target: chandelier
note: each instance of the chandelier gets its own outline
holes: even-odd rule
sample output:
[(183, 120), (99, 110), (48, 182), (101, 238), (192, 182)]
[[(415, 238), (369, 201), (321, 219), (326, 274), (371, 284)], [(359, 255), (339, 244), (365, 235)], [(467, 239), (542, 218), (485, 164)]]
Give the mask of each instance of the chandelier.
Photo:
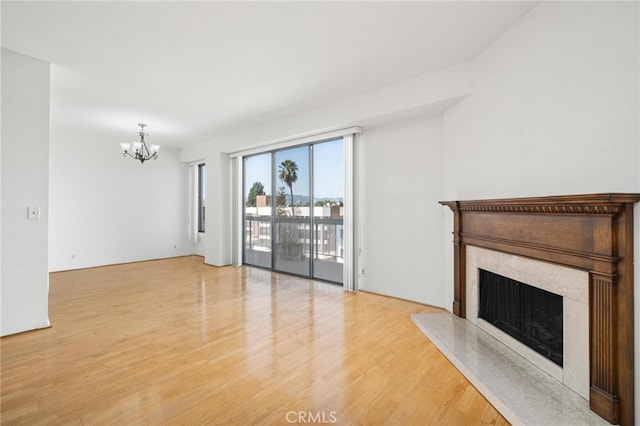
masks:
[[(147, 146), (144, 137), (149, 135), (144, 132), (145, 124), (137, 124), (140, 128), (139, 134), (140, 138), (140, 142), (135, 141), (131, 143), (122, 143), (120, 144), (123, 151), (123, 156), (128, 156), (134, 159), (138, 160), (142, 163), (150, 159), (157, 159), (160, 146), (153, 144)], [(130, 151), (132, 147), (134, 152), (133, 155)]]

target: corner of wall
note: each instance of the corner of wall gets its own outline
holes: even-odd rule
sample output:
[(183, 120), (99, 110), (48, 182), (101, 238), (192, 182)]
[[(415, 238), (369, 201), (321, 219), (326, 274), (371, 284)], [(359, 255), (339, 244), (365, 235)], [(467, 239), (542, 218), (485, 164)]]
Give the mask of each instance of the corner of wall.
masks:
[(49, 218), (49, 122), (50, 64), (2, 48), (2, 71), (2, 156), (1, 243), (2, 247), (1, 272), (1, 336), (49, 326), (48, 309), (48, 240)]

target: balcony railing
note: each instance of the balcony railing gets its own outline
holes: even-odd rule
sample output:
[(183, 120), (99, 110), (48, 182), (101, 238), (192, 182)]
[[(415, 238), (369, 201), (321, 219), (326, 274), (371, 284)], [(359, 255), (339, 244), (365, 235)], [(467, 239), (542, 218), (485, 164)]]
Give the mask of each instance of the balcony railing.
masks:
[[(276, 233), (275, 237), (279, 250), (288, 252), (282, 254), (291, 254), (290, 250), (284, 249), (284, 247), (298, 247), (297, 252), (304, 257), (310, 257), (312, 236), (315, 243), (313, 253), (314, 259), (332, 261), (343, 263), (344, 250), (343, 239), (343, 218), (314, 218), (313, 225), (313, 235), (310, 234), (310, 221), (308, 217), (275, 217), (274, 221)], [(271, 216), (245, 216), (245, 250), (271, 251), (273, 247), (271, 236)]]
[(271, 251), (271, 216), (245, 216), (245, 250)]
[(343, 234), (343, 219), (325, 218), (314, 218), (315, 247), (314, 255), (315, 259), (332, 260), (342, 263), (344, 255)]

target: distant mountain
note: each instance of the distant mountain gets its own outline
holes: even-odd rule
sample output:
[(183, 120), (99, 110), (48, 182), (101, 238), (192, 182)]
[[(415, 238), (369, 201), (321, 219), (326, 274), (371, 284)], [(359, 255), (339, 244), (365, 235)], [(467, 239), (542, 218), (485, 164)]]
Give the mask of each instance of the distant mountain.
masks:
[(314, 198), (315, 202), (314, 203), (319, 201), (326, 202), (343, 202), (343, 197), (325, 197), (319, 198), (318, 197)]
[[(294, 192), (294, 205), (308, 205), (310, 197), (305, 195), (296, 195)], [(330, 201), (339, 202), (343, 202), (343, 197), (320, 197), (322, 198), (314, 197), (314, 203), (320, 201), (326, 202)], [(289, 205), (291, 204), (291, 198), (290, 194), (286, 194), (286, 204)]]

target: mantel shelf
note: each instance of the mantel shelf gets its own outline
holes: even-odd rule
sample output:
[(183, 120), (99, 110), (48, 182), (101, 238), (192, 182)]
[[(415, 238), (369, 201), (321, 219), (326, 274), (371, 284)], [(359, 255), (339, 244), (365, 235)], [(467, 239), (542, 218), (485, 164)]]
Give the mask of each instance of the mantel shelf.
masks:
[(529, 213), (552, 214), (618, 214), (626, 203), (640, 202), (640, 194), (626, 193), (601, 193), (599, 194), (571, 195), (540, 197), (493, 199), (481, 200), (449, 201), (441, 201), (440, 204), (448, 206), (455, 211), (477, 211), (503, 213)]

